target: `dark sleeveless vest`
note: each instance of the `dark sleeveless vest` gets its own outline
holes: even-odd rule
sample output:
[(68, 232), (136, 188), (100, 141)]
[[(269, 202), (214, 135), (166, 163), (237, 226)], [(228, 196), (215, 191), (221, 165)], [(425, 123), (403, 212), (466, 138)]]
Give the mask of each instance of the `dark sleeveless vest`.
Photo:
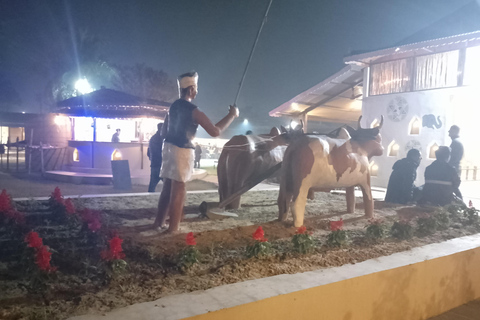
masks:
[(198, 107), (193, 104), (183, 99), (177, 99), (171, 106), (169, 110), (168, 126), (165, 141), (181, 148), (189, 148), (193, 149), (195, 148), (191, 141), (192, 141), (195, 136), (197, 130), (198, 124), (195, 123), (193, 119), (193, 110)]

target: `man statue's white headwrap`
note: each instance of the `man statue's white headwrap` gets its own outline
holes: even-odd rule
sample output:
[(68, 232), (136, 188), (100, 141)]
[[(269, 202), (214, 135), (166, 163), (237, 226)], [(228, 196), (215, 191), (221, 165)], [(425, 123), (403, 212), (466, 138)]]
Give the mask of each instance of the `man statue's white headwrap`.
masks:
[(198, 81), (198, 75), (196, 72), (192, 75), (194, 76), (180, 76), (177, 81), (180, 89), (188, 88), (190, 86), (195, 86), (196, 88)]

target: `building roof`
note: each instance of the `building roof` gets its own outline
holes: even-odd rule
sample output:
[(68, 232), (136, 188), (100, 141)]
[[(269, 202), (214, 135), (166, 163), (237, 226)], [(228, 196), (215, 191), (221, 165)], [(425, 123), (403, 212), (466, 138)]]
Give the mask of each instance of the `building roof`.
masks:
[(459, 9), (400, 41), (391, 47), (367, 52), (361, 52), (345, 57), (344, 62), (348, 64), (353, 63), (363, 63), (367, 64), (375, 62), (380, 62), (388, 60), (395, 60), (421, 54), (429, 54), (458, 49), (462, 47), (480, 45), (480, 5), (477, 1), (473, 1)]
[(39, 115), (40, 114), (26, 113), (16, 113), (4, 112), (0, 112), (0, 126), (11, 127), (24, 127), (26, 122), (27, 122), (38, 117)]
[(323, 121), (328, 122), (338, 122), (343, 123), (356, 121), (361, 114), (363, 87), (362, 88), (363, 76), (362, 67), (354, 65), (347, 65), (343, 69), (311, 88), (303, 92), (269, 112), (269, 115), (273, 117), (288, 116), (294, 118), (298, 118), (307, 113), (309, 120)]
[(57, 112), (70, 115), (109, 118), (127, 118), (148, 116), (151, 117), (164, 118), (171, 104), (167, 102), (160, 101), (152, 99), (145, 99), (122, 92), (102, 87), (102, 89), (94, 91), (88, 94), (70, 98), (57, 103)]

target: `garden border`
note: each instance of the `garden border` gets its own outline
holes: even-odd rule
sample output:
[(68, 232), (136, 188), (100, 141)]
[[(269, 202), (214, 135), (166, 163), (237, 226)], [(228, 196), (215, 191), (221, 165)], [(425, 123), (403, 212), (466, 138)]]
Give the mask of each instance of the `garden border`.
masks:
[(103, 315), (87, 315), (70, 318), (72, 320), (86, 320), (163, 319), (167, 320), (180, 319), (198, 320), (241, 319), (256, 318), (285, 320), (296, 319), (342, 319), (346, 320), (361, 319), (425, 319), (437, 315), (480, 297), (480, 234), (477, 234), (420, 247), (404, 252), (369, 260), (356, 264), (290, 275), (282, 275), (217, 287), (207, 290), (165, 297), (151, 302), (141, 303), (118, 309)]

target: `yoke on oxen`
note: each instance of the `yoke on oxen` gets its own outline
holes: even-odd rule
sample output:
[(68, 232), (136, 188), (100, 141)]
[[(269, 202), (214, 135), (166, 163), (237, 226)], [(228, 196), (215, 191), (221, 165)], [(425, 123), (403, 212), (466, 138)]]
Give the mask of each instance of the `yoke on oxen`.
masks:
[[(217, 172), (219, 185), (219, 192), (220, 202), (222, 202), (246, 186), (251, 185), (253, 181), (257, 181), (259, 177), (263, 179), (268, 178), (275, 174), (278, 170), (270, 170), (273, 168), (280, 168), (286, 148), (292, 139), (300, 134), (303, 134), (303, 123), (293, 129), (287, 130), (282, 127), (281, 131), (273, 127), (269, 134), (263, 135), (238, 135), (229, 140), (224, 146), (218, 162)], [(226, 209), (237, 209), (240, 207), (241, 193), (226, 205)], [(268, 172), (268, 177), (264, 175)]]

